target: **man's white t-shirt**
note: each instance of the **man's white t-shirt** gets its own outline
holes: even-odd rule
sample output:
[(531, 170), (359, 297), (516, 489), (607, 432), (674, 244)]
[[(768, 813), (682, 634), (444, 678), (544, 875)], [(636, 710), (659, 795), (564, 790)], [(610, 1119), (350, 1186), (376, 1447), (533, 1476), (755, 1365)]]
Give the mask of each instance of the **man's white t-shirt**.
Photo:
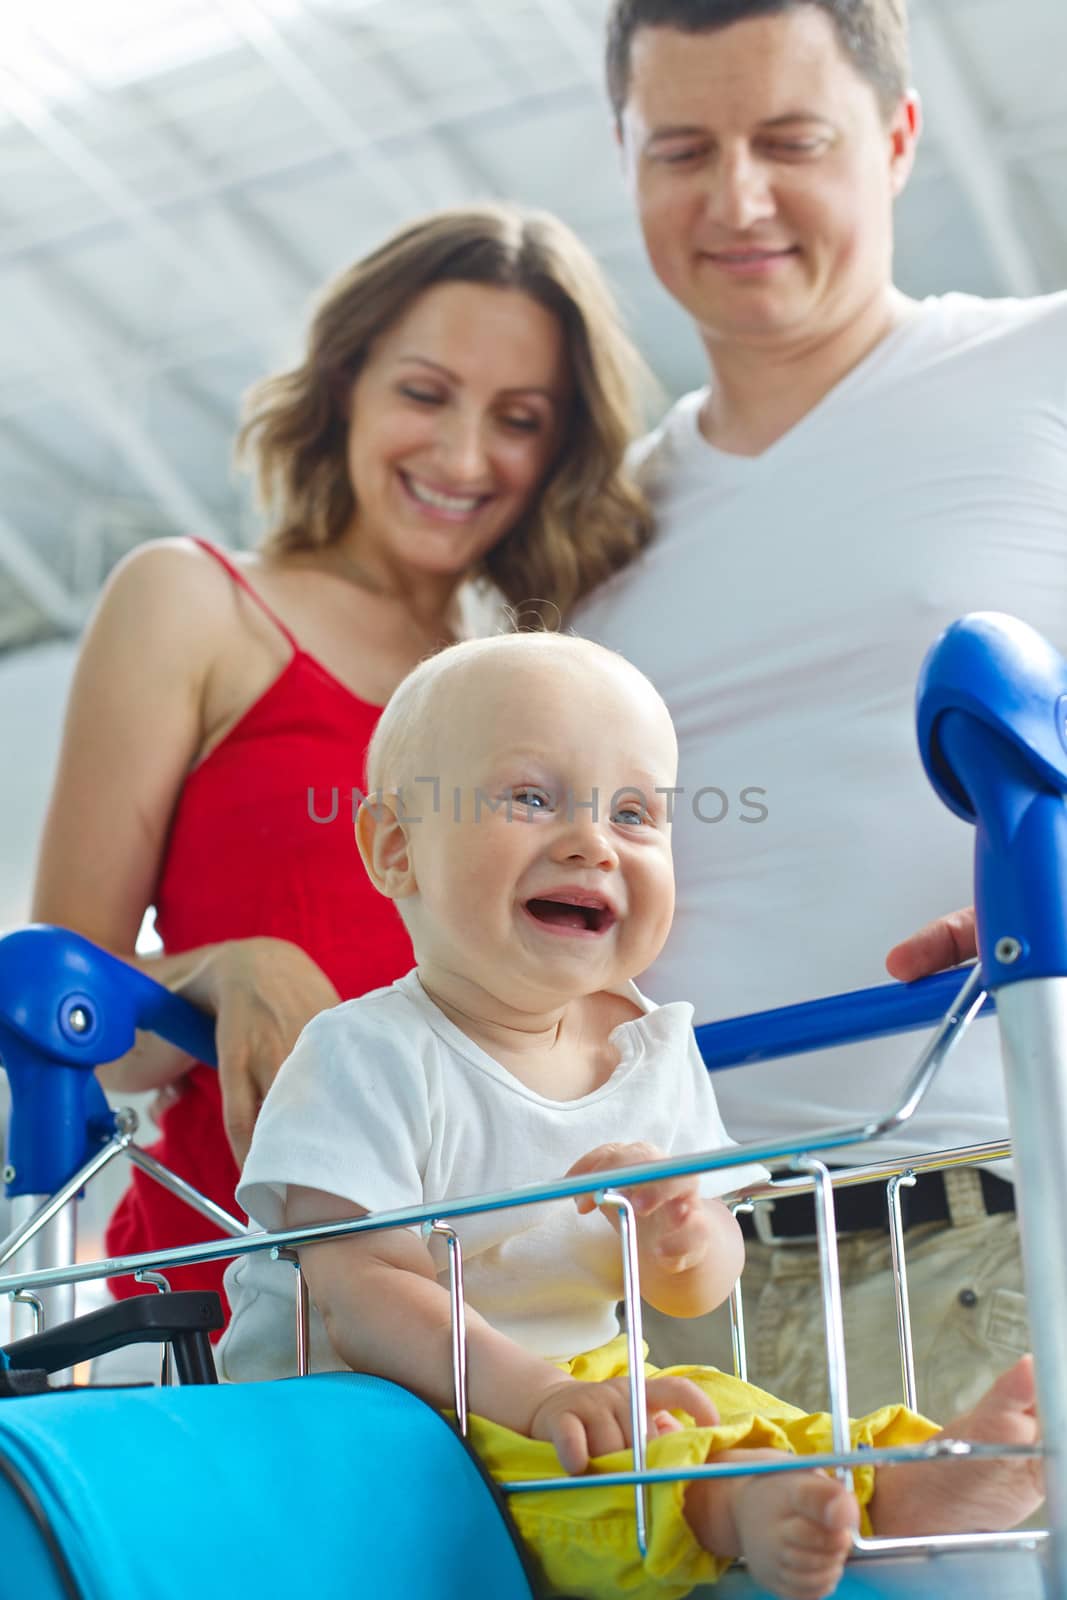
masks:
[[(274, 1082), (260, 1114), (236, 1197), (252, 1218), (268, 1231), (282, 1228), (288, 1185), (317, 1188), (373, 1212), (440, 1202), (443, 1219), (450, 1199), (508, 1190), (560, 1177), (582, 1156), (604, 1143), (645, 1140), (671, 1155), (718, 1150), (730, 1145), (692, 1033), (692, 1007), (682, 1003), (656, 1007), (629, 984), (623, 992), (644, 1013), (612, 1030), (620, 1059), (607, 1083), (571, 1102), (548, 1099), (523, 1084), (457, 1028), (428, 997), (414, 971), (395, 984), (334, 1008), (310, 1021)], [(465, 1301), (499, 1330), (533, 1353), (563, 1358), (596, 1347), (617, 1333), (615, 1305), (622, 1292), (621, 1246), (611, 1224), (598, 1212), (582, 1217), (571, 1198), (454, 1219), (463, 1250)], [(226, 1286), (234, 1317), (219, 1349), (222, 1375), (235, 1380), (271, 1378), (294, 1372), (294, 1269), (262, 1253), (238, 1258), (227, 1271)], [(701, 1176), (702, 1193), (712, 1197), (766, 1177), (762, 1168), (746, 1165), (711, 1171)], [(317, 1313), (312, 1315), (312, 1370), (339, 1368)], [(447, 1245), (435, 1236), (429, 1244), (443, 1282), (447, 1282)]]
[[(930, 919), (972, 901), (972, 831), (936, 799), (921, 770), (914, 731), (914, 687), (925, 652), (948, 623), (971, 610), (999, 610), (1023, 618), (1064, 649), (1067, 637), (1067, 295), (997, 303), (954, 294), (924, 302), (791, 431), (757, 458), (733, 456), (709, 446), (697, 426), (706, 391), (684, 397), (634, 454), (657, 519), (658, 534), (639, 562), (602, 587), (574, 618), (575, 630), (621, 651), (654, 681), (674, 714), (682, 753), (673, 828), (679, 902), (669, 943), (642, 983), (658, 1000), (691, 1000), (699, 1023), (888, 981), (882, 961), (889, 947)], [(735, 1139), (810, 1132), (889, 1103), (920, 1045), (909, 1036), (722, 1073), (713, 1079), (724, 1120)], [(994, 1023), (981, 1020), (950, 1061), (914, 1121), (878, 1148), (898, 1154), (1003, 1138), (1007, 1127)]]

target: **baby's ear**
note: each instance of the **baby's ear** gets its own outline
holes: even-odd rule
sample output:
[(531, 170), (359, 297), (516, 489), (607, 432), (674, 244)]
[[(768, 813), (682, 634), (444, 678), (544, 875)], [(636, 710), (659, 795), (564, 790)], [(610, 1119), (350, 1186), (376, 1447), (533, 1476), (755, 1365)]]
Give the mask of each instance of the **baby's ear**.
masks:
[(403, 899), (413, 894), (417, 889), (408, 835), (401, 819), (402, 807), (397, 793), (379, 793), (363, 799), (357, 814), (355, 828), (358, 848), (371, 880), (380, 893), (393, 900)]

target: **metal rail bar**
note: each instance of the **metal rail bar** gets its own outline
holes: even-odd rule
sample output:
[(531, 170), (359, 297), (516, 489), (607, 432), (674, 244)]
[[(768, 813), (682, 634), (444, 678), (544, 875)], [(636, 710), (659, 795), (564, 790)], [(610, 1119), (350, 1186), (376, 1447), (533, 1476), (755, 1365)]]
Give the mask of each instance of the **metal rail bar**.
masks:
[(910, 1171), (892, 1176), (887, 1185), (887, 1195), (892, 1268), (894, 1280), (898, 1336), (901, 1358), (902, 1381), (905, 1404), (912, 1410), (917, 1410), (915, 1366), (905, 1259), (904, 1231), (899, 1189), (904, 1186), (913, 1187), (916, 1181), (914, 1173)]
[[(910, 1120), (943, 1063), (984, 1001), (980, 967), (969, 969), (952, 1007), (923, 1051), (894, 1106), (885, 1114), (863, 1123), (828, 1129), (814, 1138), (753, 1143), (617, 1169), (601, 1176), (613, 1188), (637, 1186), (646, 1182), (755, 1163), (771, 1164), (809, 1153), (858, 1144), (888, 1133)], [(18, 1278), (0, 1277), (0, 1292), (23, 1287), (39, 1288), (122, 1275), (145, 1267), (189, 1265), (262, 1250), (283, 1249), (346, 1236), (350, 1233), (419, 1226), (439, 1220), (439, 1205), (410, 1207), (310, 1229), (245, 1233), (237, 1248), (212, 1241), (159, 1253), (146, 1253), (68, 1268), (48, 1269)], [(572, 1197), (593, 1191), (587, 1176), (450, 1201), (448, 1213), (451, 1220), (476, 1213)]]
[(423, 1236), (434, 1234), (445, 1238), (448, 1251), (451, 1343), (454, 1407), (461, 1436), (466, 1438), (468, 1434), (468, 1396), (466, 1319), (461, 1242), (455, 1230), (445, 1222), (438, 1220), (423, 1226)]
[(134, 1165), (201, 1214), (231, 1237), (243, 1237), (251, 1232), (249, 1225), (241, 1221), (165, 1166), (140, 1146), (131, 1143), (126, 1148), (125, 1152)]

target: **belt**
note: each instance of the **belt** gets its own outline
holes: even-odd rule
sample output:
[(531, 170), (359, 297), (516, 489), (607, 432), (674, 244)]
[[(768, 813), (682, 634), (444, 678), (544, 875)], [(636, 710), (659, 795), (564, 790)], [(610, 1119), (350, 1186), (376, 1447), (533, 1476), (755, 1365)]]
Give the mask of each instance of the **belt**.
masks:
[[(737, 1218), (747, 1239), (798, 1241), (816, 1236), (814, 1194), (781, 1195), (770, 1203), (760, 1201), (758, 1209), (765, 1214), (758, 1227), (752, 1214), (741, 1213)], [(846, 1234), (869, 1230), (888, 1231), (888, 1207), (884, 1181), (837, 1187), (833, 1196), (838, 1234)], [(902, 1186), (899, 1192), (904, 1228), (952, 1219), (943, 1172), (917, 1174), (915, 1186)], [(984, 1169), (977, 1169), (985, 1211), (989, 1215), (1015, 1211), (1014, 1185)]]

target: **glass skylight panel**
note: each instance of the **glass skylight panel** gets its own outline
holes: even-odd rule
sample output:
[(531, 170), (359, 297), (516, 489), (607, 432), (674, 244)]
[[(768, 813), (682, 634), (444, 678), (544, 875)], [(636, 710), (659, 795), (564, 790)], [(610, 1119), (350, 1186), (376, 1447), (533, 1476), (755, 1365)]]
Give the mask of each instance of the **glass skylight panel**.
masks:
[[(122, 87), (224, 52), (242, 42), (221, 8), (206, 0), (90, 0), (34, 0), (32, 19), (0, 4), (0, 60), (16, 80), (37, 96), (52, 103), (75, 98), (86, 84), (98, 91)], [(304, 9), (303, 0), (266, 0), (262, 8), (272, 22), (281, 25)], [(76, 74), (62, 63), (77, 63)], [(0, 73), (0, 105), (3, 85)]]

